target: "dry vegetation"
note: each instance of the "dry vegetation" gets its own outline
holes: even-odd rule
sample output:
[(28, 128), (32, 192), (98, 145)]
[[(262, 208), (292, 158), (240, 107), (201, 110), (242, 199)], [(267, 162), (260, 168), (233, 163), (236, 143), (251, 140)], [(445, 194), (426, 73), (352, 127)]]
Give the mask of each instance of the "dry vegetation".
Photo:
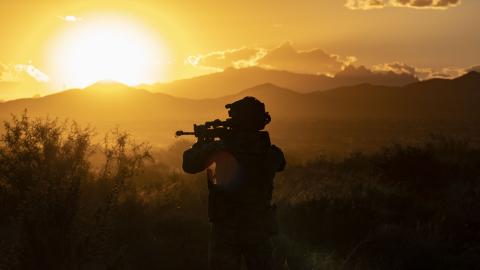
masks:
[[(116, 131), (109, 134), (103, 144), (92, 143), (92, 129), (83, 129), (74, 124), (45, 119), (29, 119), (25, 114), (6, 123), (0, 145), (0, 269), (206, 269), (207, 261), (208, 223), (206, 211), (207, 193), (204, 175), (185, 175), (178, 168), (182, 151), (189, 145), (182, 140), (166, 149), (153, 151), (147, 145), (136, 143), (128, 134)], [(294, 162), (301, 159), (286, 154), (290, 162), (286, 171), (278, 175), (275, 184), (275, 200), (278, 206), (281, 235), (276, 239), (278, 261), (286, 260), (290, 269), (472, 269), (480, 264), (480, 218), (477, 213), (480, 206), (480, 149), (463, 141), (441, 136), (431, 136), (422, 143), (403, 145), (391, 144), (373, 153), (356, 153), (340, 158), (322, 156), (307, 162)]]

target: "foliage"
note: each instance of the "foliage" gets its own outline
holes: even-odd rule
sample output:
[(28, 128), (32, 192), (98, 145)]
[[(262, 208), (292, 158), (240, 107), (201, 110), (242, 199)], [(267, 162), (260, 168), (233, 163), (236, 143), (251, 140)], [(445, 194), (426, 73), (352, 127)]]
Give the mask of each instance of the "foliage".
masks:
[[(144, 161), (150, 157), (148, 146), (129, 141), (128, 134), (116, 131), (110, 141), (107, 137), (104, 148), (105, 162), (103, 168), (95, 173), (88, 159), (96, 148), (91, 141), (93, 134), (90, 128), (81, 129), (76, 123), (60, 122), (56, 119), (30, 119), (25, 113), (19, 117), (12, 117), (12, 122), (5, 122), (5, 132), (1, 138), (0, 151), (0, 193), (2, 222), (0, 223), (2, 235), (0, 245), (2, 254), (0, 268), (25, 269), (73, 269), (96, 260), (96, 255), (104, 250), (100, 243), (108, 236), (104, 229), (118, 203), (119, 192), (125, 185), (125, 181), (131, 178), (138, 173)], [(105, 191), (92, 198), (95, 192), (93, 186), (100, 189), (103, 185)]]
[[(103, 144), (95, 144), (92, 130), (79, 128), (76, 124), (48, 119), (31, 119), (25, 114), (6, 123), (0, 147), (0, 269), (206, 269), (208, 244), (207, 189), (203, 175), (186, 175), (179, 170), (181, 153), (189, 144), (183, 141), (166, 149), (151, 151), (149, 145), (136, 143), (127, 133), (115, 131), (107, 135)], [(480, 217), (476, 213), (480, 206), (480, 149), (465, 141), (436, 135), (416, 144), (391, 144), (373, 153), (353, 153), (346, 157), (336, 158), (321, 156), (307, 162), (291, 162), (286, 171), (277, 175), (274, 195), (278, 210), (281, 233), (275, 240), (278, 263), (286, 260), (290, 269), (472, 269), (480, 264)], [(286, 153), (288, 160), (301, 160)], [(153, 155), (156, 161), (146, 163)]]
[(371, 269), (472, 269), (480, 263), (480, 217), (475, 214), (480, 204), (480, 149), (470, 146), (468, 142), (436, 135), (429, 138), (422, 143), (406, 145), (392, 144), (373, 154), (367, 155), (356, 153), (344, 159), (336, 160), (321, 158), (306, 164), (290, 167), (288, 171), (277, 178), (276, 195), (280, 210), (280, 223), (284, 232), (295, 245), (302, 243), (305, 257), (317, 253), (334, 252), (334, 259), (340, 261), (337, 268)]

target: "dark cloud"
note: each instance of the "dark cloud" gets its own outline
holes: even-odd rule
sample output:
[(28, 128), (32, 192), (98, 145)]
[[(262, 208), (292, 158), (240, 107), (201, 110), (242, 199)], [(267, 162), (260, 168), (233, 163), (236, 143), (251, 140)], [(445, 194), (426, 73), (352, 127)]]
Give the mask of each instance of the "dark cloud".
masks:
[(395, 72), (391, 70), (375, 70), (369, 69), (364, 66), (354, 67), (356, 66), (348, 66), (343, 70), (335, 75), (335, 79), (341, 79), (341, 80), (350, 84), (367, 83), (379, 85), (393, 85), (400, 86), (410, 84), (418, 81), (418, 78), (413, 74), (409, 72)]
[(400, 62), (393, 62), (391, 63), (387, 63), (375, 65), (370, 68), (367, 68), (363, 66), (357, 67), (350, 66), (336, 75), (336, 77), (343, 78), (347, 78), (358, 81), (363, 80), (371, 82), (374, 82), (385, 85), (400, 85), (417, 80), (424, 80), (436, 78), (451, 79), (461, 76), (470, 71), (476, 71), (480, 72), (480, 66), (475, 66), (468, 68), (448, 67), (442, 68), (416, 67)]
[(450, 7), (454, 7), (460, 4), (462, 2), (459, 0), (394, 0), (390, 1), (393, 6), (404, 7), (419, 8), (426, 9), (424, 8), (437, 9), (445, 9)]
[(383, 72), (393, 72), (397, 74), (409, 74), (418, 78), (422, 80), (436, 78), (445, 78), (449, 79), (458, 77), (468, 72), (468, 69), (455, 67), (435, 68), (426, 67), (426, 68), (413, 67), (402, 62), (395, 62), (391, 63), (386, 63), (372, 66), (372, 71)]
[(466, 72), (470, 72), (474, 71), (480, 73), (480, 65), (476, 65), (478, 66), (473, 66), (469, 68), (466, 69)]
[(461, 4), (461, 0), (347, 0), (345, 6), (350, 9), (358, 9), (365, 10), (382, 8), (390, 6), (393, 7), (402, 7), (422, 9), (445, 9), (457, 6)]

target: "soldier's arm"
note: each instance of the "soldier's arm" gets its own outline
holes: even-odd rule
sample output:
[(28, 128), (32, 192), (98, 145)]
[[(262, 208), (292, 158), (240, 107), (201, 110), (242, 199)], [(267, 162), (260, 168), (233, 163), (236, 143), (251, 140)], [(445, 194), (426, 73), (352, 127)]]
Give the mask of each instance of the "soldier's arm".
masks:
[(183, 153), (183, 160), (182, 167), (184, 171), (188, 173), (193, 174), (200, 172), (204, 170), (209, 166), (211, 162), (210, 158), (215, 151), (217, 151), (218, 147), (217, 143), (213, 142), (211, 143), (197, 143), (191, 148), (187, 150)]
[(274, 168), (276, 172), (278, 172), (283, 171), (286, 165), (286, 161), (283, 153), (281, 149), (274, 145), (272, 145), (271, 148), (271, 156)]

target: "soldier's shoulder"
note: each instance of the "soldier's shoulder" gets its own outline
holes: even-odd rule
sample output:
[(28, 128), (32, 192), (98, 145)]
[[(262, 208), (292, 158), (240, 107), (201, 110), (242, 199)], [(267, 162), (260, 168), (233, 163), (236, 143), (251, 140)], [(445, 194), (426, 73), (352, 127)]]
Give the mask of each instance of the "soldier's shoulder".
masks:
[(273, 143), (270, 147), (270, 151), (274, 153), (282, 153), (283, 155), (283, 150), (282, 152), (281, 148), (274, 144)]

